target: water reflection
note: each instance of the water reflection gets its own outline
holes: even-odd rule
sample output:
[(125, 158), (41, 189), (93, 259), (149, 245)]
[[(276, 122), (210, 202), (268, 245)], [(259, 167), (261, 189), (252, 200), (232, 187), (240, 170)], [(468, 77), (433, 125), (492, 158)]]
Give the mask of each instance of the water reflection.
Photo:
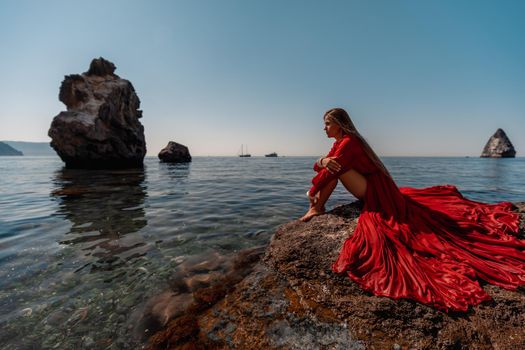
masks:
[(501, 189), (508, 180), (509, 165), (509, 158), (488, 158), (487, 161), (486, 166), (488, 182), (488, 187), (495, 190)]
[(90, 271), (97, 270), (111, 270), (131, 259), (145, 254), (148, 249), (148, 245), (139, 231), (148, 224), (145, 215), (144, 204), (146, 195), (145, 174), (143, 169), (110, 170), (92, 170), (68, 169), (64, 168), (53, 174), (54, 190), (50, 193), (59, 203), (59, 208), (56, 214), (69, 220), (72, 224), (71, 229), (59, 243), (77, 247), (76, 253), (83, 264), (77, 270), (89, 268)]
[(169, 178), (170, 180), (183, 181), (187, 179), (190, 171), (190, 163), (171, 163), (159, 162), (160, 176), (164, 177), (165, 176)]

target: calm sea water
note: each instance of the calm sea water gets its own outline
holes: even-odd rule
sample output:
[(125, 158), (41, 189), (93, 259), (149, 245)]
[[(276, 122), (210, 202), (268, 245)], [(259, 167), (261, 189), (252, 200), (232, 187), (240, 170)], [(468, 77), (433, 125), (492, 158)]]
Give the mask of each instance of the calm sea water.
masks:
[[(154, 157), (146, 157), (144, 169), (109, 171), (67, 170), (57, 157), (0, 157), (0, 347), (12, 349), (55, 348), (103, 348), (114, 349), (135, 348), (140, 346), (130, 338), (129, 314), (152, 296), (166, 289), (171, 272), (185, 259), (214, 253), (227, 255), (241, 249), (266, 244), (277, 226), (302, 215), (308, 209), (305, 194), (313, 174), (311, 167), (315, 159), (311, 157), (248, 158), (226, 157), (195, 157), (191, 165), (173, 165), (161, 163)], [(385, 163), (400, 186), (423, 187), (441, 184), (454, 184), (469, 198), (486, 202), (509, 201), (525, 201), (525, 158), (504, 159), (456, 158), (384, 158)], [(339, 186), (328, 204), (328, 208), (353, 201), (353, 197)]]

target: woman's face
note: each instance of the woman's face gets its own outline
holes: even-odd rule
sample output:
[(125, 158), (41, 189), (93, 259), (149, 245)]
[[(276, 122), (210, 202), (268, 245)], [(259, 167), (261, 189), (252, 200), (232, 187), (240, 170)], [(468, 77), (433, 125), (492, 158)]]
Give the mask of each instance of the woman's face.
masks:
[(331, 138), (335, 138), (337, 136), (341, 136), (342, 134), (342, 130), (340, 126), (330, 119), (325, 117), (324, 120), (324, 129), (327, 135), (327, 137)]

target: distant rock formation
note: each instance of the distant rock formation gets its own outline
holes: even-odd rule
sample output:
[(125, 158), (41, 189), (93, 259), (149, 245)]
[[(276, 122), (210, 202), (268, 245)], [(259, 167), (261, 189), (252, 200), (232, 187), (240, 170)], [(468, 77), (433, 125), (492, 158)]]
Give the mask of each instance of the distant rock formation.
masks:
[[(227, 276), (219, 283), (194, 290), (190, 289), (183, 273), (171, 283), (171, 294), (156, 305), (157, 323), (164, 328), (149, 338), (149, 349), (183, 348), (224, 349), (462, 349), (525, 349), (525, 336), (523, 332), (525, 321), (525, 293), (521, 289), (511, 291), (489, 284), (482, 286), (494, 300), (471, 307), (468, 313), (445, 313), (411, 300), (382, 297), (366, 292), (346, 276), (333, 273), (330, 266), (336, 259), (343, 243), (355, 229), (360, 211), (359, 202), (335, 208), (325, 215), (317, 216), (307, 223), (296, 220), (281, 226), (275, 233), (263, 257), (247, 276), (238, 283)], [(525, 203), (516, 203), (521, 216), (520, 236), (525, 234)], [(192, 292), (193, 302), (185, 311), (180, 297)], [(250, 266), (241, 259), (237, 266)], [(193, 270), (203, 271), (199, 266)], [(234, 272), (231, 276), (242, 275)]]
[(132, 85), (128, 80), (122, 79), (114, 73), (116, 65), (102, 58), (92, 60), (88, 71), (82, 74), (73, 74), (65, 77), (60, 88), (59, 98), (67, 107), (67, 111), (63, 111), (54, 118), (48, 133), (52, 140), (51, 145), (64, 162), (68, 168), (123, 168), (142, 167), (146, 149), (143, 125), (138, 121), (142, 116), (142, 111), (138, 109), (140, 105), (140, 101)]
[(498, 128), (496, 132), (492, 135), (486, 144), (482, 152), (481, 157), (486, 158), (510, 158), (515, 157), (516, 152), (511, 142), (505, 133), (502, 129)]
[(192, 158), (187, 147), (173, 141), (169, 141), (168, 145), (163, 149), (159, 152), (158, 156), (160, 160), (164, 162), (179, 163), (191, 162)]
[(0, 142), (0, 156), (22, 156), (23, 154), (22, 152), (14, 148), (3, 142)]

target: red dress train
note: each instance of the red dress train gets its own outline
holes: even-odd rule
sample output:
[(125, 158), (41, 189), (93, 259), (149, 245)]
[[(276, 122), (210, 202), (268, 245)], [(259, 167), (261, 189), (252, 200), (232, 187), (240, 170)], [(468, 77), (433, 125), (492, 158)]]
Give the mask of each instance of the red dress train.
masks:
[(350, 169), (354, 169), (366, 177), (367, 185), (363, 208), (353, 235), (347, 239), (333, 268), (336, 273), (346, 272), (350, 278), (366, 290), (376, 295), (412, 299), (443, 310), (465, 311), (471, 306), (492, 298), (479, 285), (478, 278), (510, 290), (525, 284), (525, 240), (518, 239), (519, 214), (514, 212), (512, 203), (485, 204), (464, 198), (455, 186), (447, 185), (421, 189), (409, 188), (398, 188), (392, 179), (379, 170), (363, 151), (360, 140), (346, 135), (340, 140), (335, 142), (327, 156), (334, 156), (343, 169), (335, 175), (314, 165), (317, 174), (312, 181), (311, 195), (315, 194), (329, 182)]

